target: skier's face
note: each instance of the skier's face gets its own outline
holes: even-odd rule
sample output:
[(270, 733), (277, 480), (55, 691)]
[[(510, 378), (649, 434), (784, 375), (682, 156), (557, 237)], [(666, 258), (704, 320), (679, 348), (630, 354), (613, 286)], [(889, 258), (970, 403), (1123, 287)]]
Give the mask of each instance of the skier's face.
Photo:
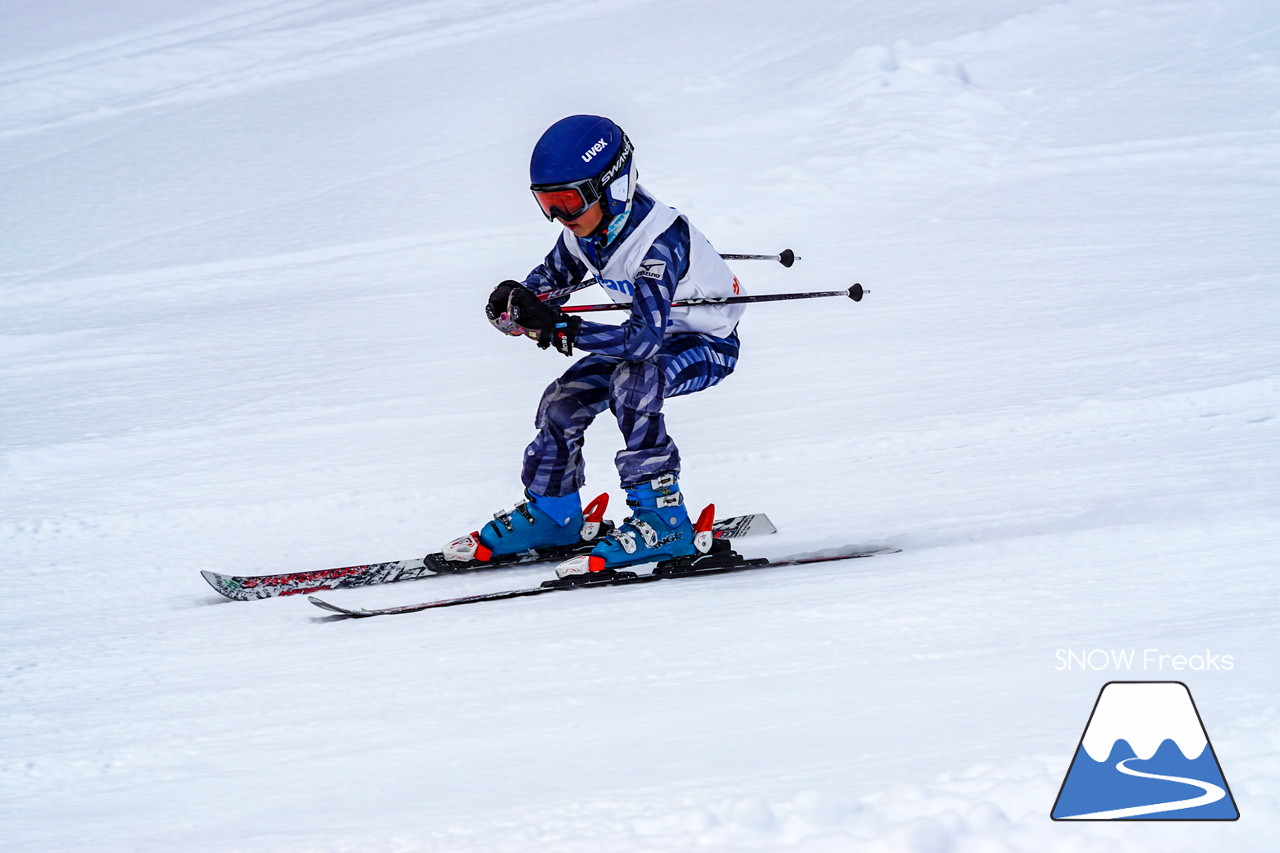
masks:
[(569, 230), (577, 237), (586, 237), (594, 233), (599, 227), (603, 219), (602, 205), (598, 202), (589, 206), (578, 217), (571, 219), (560, 218), (559, 220), (563, 226)]

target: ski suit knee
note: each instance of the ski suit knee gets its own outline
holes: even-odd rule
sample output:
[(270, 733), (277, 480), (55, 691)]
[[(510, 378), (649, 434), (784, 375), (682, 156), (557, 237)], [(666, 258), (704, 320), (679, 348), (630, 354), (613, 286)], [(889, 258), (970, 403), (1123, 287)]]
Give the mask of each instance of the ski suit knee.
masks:
[(723, 339), (697, 334), (682, 334), (669, 337), (652, 361), (632, 362), (602, 355), (589, 355), (574, 364), (564, 375), (550, 384), (542, 396), (535, 421), (538, 433), (525, 452), (522, 478), (526, 488), (540, 495), (557, 496), (575, 492), (586, 482), (582, 450), (585, 431), (595, 417), (608, 408), (616, 418), (625, 446), (614, 458), (622, 484), (639, 482), (667, 472), (678, 473), (681, 464), (678, 449), (666, 430), (662, 400), (693, 393), (715, 385), (731, 373), (737, 362), (739, 343), (736, 332)]

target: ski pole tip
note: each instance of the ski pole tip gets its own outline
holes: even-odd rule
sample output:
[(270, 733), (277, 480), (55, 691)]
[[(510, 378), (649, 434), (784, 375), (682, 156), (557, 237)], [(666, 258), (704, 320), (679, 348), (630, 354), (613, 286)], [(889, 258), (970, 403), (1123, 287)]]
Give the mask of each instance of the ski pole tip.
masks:
[(790, 268), (799, 257), (795, 255), (794, 251), (788, 248), (781, 251), (778, 257), (779, 262), (785, 267)]
[(860, 283), (856, 283), (849, 289), (848, 294), (849, 298), (856, 302), (860, 302), (866, 292)]

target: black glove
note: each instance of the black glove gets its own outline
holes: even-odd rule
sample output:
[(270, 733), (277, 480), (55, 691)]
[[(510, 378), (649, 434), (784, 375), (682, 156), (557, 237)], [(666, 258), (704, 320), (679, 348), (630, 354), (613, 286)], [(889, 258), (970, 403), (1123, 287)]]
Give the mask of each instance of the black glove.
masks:
[(516, 287), (510, 291), (509, 301), (511, 321), (529, 332), (532, 338), (535, 332), (539, 347), (545, 349), (552, 346), (564, 355), (571, 355), (581, 322), (581, 317), (567, 315), (558, 308), (543, 302), (531, 291), (523, 287)]
[(507, 280), (497, 285), (490, 295), (485, 308), (486, 316), (491, 324), (502, 333), (509, 335), (518, 336), (524, 334), (524, 330), (520, 329), (509, 316), (509, 306), (510, 294), (517, 289), (524, 289), (518, 282)]

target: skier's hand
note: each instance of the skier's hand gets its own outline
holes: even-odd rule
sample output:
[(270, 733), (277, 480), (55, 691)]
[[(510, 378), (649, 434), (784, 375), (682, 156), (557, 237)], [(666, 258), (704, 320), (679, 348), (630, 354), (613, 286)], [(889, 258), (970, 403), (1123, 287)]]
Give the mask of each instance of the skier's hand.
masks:
[(571, 355), (581, 322), (581, 317), (567, 315), (558, 308), (544, 303), (525, 287), (517, 287), (509, 293), (509, 311), (511, 320), (529, 336), (537, 341), (540, 348), (545, 349), (552, 346), (565, 355)]
[(510, 295), (515, 290), (527, 290), (517, 282), (507, 279), (496, 286), (490, 295), (485, 308), (486, 316), (491, 324), (502, 333), (507, 335), (518, 336), (525, 334), (526, 330), (519, 327), (510, 317)]

